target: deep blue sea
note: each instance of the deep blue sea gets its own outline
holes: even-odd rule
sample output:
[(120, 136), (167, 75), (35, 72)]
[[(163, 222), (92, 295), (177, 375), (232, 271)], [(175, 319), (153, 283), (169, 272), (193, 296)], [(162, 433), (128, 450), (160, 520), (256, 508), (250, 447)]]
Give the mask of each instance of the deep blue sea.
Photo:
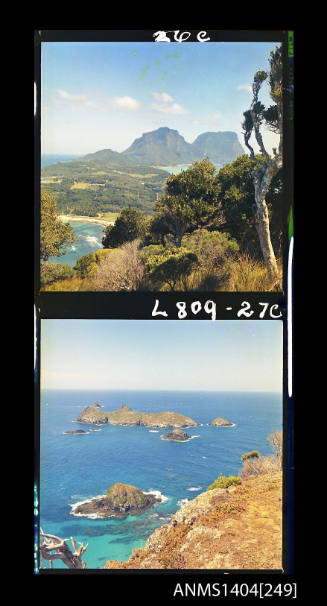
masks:
[[(254, 449), (265, 455), (272, 453), (267, 437), (271, 432), (282, 428), (282, 395), (271, 393), (184, 391), (97, 391), (51, 390), (41, 394), (40, 499), (40, 524), (44, 532), (65, 538), (73, 536), (77, 541), (89, 544), (84, 556), (89, 569), (103, 568), (108, 559), (128, 560), (134, 548), (143, 547), (149, 535), (158, 527), (168, 522), (183, 502), (192, 499), (207, 488), (219, 475), (237, 474), (241, 467), (241, 455)], [(184, 444), (161, 440), (161, 435), (170, 430), (154, 430), (144, 427), (124, 427), (105, 425), (100, 430), (81, 435), (63, 435), (64, 431), (80, 429), (88, 430), (88, 425), (73, 422), (85, 407), (96, 402), (104, 406), (103, 411), (117, 410), (124, 403), (133, 409), (144, 412), (173, 411), (189, 416), (202, 425), (185, 430), (194, 438)], [(123, 520), (111, 519), (104, 520), (72, 516), (70, 505), (106, 493), (109, 486), (117, 482), (130, 484), (144, 491), (160, 491), (164, 501), (140, 516), (129, 516)], [(234, 427), (211, 427), (206, 424), (219, 416), (235, 423)], [(66, 568), (58, 560), (55, 567)]]

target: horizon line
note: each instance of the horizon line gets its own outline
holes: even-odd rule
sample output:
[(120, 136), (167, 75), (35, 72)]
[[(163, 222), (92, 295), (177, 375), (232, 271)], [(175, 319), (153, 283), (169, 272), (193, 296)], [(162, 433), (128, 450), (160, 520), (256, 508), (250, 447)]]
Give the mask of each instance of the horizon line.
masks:
[(80, 388), (76, 387), (62, 388), (45, 387), (41, 387), (40, 391), (44, 390), (53, 391), (125, 391), (144, 391), (155, 392), (153, 391), (162, 392), (174, 392), (178, 391), (191, 392), (210, 392), (233, 393), (272, 393), (276, 394), (283, 395), (283, 390), (279, 391), (246, 390), (242, 389), (238, 390), (226, 389), (186, 389), (182, 388), (160, 389), (153, 389), (131, 388)]

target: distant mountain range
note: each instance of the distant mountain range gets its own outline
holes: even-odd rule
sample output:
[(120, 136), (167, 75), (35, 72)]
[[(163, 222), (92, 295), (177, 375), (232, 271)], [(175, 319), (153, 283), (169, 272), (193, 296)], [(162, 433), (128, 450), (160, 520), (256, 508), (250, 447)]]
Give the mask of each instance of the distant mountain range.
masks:
[(106, 149), (87, 155), (77, 161), (89, 161), (97, 163), (109, 163), (122, 166), (129, 166), (133, 164), (141, 164), (153, 166), (166, 166), (191, 163), (208, 157), (211, 162), (223, 164), (234, 161), (237, 157), (246, 153), (237, 138), (237, 134), (231, 131), (219, 132), (206, 132), (198, 136), (192, 144), (186, 142), (184, 138), (175, 130), (165, 127), (161, 127), (156, 130), (142, 134), (140, 138), (135, 139), (131, 146), (121, 153)]

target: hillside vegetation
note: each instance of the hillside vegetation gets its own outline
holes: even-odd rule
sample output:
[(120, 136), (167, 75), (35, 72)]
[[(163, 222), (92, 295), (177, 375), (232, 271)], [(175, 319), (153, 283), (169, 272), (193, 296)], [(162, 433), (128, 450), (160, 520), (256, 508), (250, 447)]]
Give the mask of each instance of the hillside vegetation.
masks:
[[(114, 224), (104, 228), (103, 249), (80, 257), (73, 268), (68, 268), (61, 264), (61, 269), (54, 268), (48, 263), (41, 266), (41, 282), (43, 290), (90, 291), (256, 291), (282, 290), (282, 271), (280, 254), (277, 256), (278, 275), (271, 279), (264, 264), (256, 231), (252, 205), (254, 195), (253, 190), (252, 172), (257, 162), (244, 155), (219, 170), (207, 159), (193, 163), (191, 167), (167, 178), (163, 193), (156, 201), (153, 214), (145, 217), (140, 210), (131, 206), (124, 208), (116, 217)], [(271, 235), (276, 250), (280, 253), (283, 219), (280, 212), (281, 198), (281, 180), (278, 174), (266, 198), (270, 214)], [(73, 191), (83, 192), (87, 190), (80, 189)]]
[(130, 205), (145, 214), (153, 212), (156, 199), (163, 193), (166, 178), (170, 174), (158, 167), (180, 164), (190, 164), (196, 160), (200, 160), (208, 154), (212, 162), (226, 163), (235, 159), (239, 155), (244, 153), (235, 133), (230, 132), (202, 133), (193, 144), (187, 143), (178, 131), (163, 127), (145, 134), (134, 141), (128, 149), (121, 153), (108, 149), (101, 150), (70, 162), (61, 162), (43, 168), (41, 172), (44, 187), (56, 196), (59, 213), (66, 214), (95, 216), (99, 213), (118, 212)]

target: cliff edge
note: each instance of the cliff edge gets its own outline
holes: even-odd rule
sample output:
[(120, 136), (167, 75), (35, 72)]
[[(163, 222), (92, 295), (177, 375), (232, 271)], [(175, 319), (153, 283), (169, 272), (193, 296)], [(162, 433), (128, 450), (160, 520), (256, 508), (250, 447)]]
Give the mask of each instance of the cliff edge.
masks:
[(281, 471), (257, 476), (251, 476), (243, 480), (241, 485), (230, 487), (226, 489), (217, 488), (203, 493), (184, 505), (172, 518), (170, 522), (159, 528), (148, 538), (145, 548), (135, 549), (127, 562), (107, 561), (105, 569), (278, 569), (282, 569), (282, 476)]

